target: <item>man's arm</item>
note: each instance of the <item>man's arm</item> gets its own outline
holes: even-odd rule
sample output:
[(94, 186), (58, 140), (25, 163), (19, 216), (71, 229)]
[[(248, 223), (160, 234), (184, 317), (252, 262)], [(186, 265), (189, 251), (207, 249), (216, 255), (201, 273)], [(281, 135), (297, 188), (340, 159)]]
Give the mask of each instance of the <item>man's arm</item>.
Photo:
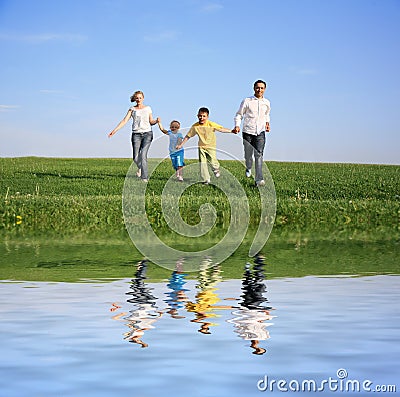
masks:
[(239, 108), (234, 118), (234, 122), (235, 126), (233, 130), (232, 131), (234, 130), (236, 134), (237, 133), (240, 132), (240, 126), (244, 115), (246, 110), (245, 111), (246, 105), (245, 107), (246, 102), (246, 99), (244, 99), (241, 103)]
[(269, 100), (267, 100), (267, 105), (268, 103), (266, 114), (266, 132), (270, 132), (270, 109), (271, 109)]

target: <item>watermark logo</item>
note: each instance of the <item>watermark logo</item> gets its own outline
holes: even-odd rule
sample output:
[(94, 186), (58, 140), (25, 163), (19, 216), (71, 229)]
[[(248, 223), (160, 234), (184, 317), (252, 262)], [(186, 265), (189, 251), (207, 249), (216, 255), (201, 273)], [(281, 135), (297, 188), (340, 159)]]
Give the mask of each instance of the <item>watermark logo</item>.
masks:
[(339, 368), (336, 373), (336, 377), (330, 377), (318, 381), (314, 379), (307, 379), (301, 380), (293, 379), (289, 380), (285, 379), (271, 379), (266, 375), (256, 383), (259, 391), (266, 392), (272, 392), (276, 391), (283, 392), (323, 392), (327, 391), (334, 392), (354, 392), (367, 393), (371, 392), (394, 393), (396, 392), (396, 385), (375, 385), (370, 379), (358, 380), (349, 378), (347, 370), (343, 368)]
[[(244, 240), (250, 223), (252, 214), (249, 203), (250, 199), (246, 193), (243, 182), (251, 183), (245, 176), (244, 163), (227, 152), (216, 149), (217, 157), (231, 160), (229, 168), (224, 167), (224, 162), (220, 162), (219, 177), (216, 177), (209, 166), (210, 176), (210, 185), (203, 185), (200, 175), (200, 166), (198, 162), (191, 162), (183, 168), (184, 182), (178, 182), (171, 165), (171, 177), (165, 176), (165, 159), (152, 159), (148, 160), (149, 182), (145, 183), (137, 175), (137, 166), (133, 162), (125, 178), (122, 201), (124, 221), (131, 240), (142, 255), (152, 262), (168, 269), (173, 269), (177, 258), (185, 257), (185, 271), (197, 271), (204, 258), (211, 257), (214, 263), (221, 263), (235, 252)], [(264, 162), (263, 171), (265, 185), (260, 187), (252, 186), (252, 206), (258, 209), (258, 224), (247, 253), (252, 257), (257, 254), (267, 242), (274, 223), (276, 210), (276, 195), (272, 176)], [(207, 234), (216, 228), (217, 212), (213, 205), (212, 197), (215, 193), (215, 187), (221, 191), (229, 204), (230, 211), (229, 224), (221, 238), (210, 247), (200, 248), (207, 245)], [(210, 201), (201, 205), (197, 210), (200, 221), (195, 224), (190, 224), (183, 219), (182, 215), (191, 205), (190, 200), (181, 200), (191, 186), (196, 184), (201, 186), (201, 195), (210, 196)], [(161, 198), (161, 205), (159, 210), (169, 229), (158, 230), (159, 226), (151, 218), (151, 207), (156, 205)], [(184, 237), (185, 241), (184, 247), (177, 248), (170, 243), (174, 236)], [(185, 155), (197, 155), (198, 147), (185, 147)], [(167, 234), (171, 237), (165, 241), (159, 236)], [(150, 188), (155, 185), (156, 192)]]

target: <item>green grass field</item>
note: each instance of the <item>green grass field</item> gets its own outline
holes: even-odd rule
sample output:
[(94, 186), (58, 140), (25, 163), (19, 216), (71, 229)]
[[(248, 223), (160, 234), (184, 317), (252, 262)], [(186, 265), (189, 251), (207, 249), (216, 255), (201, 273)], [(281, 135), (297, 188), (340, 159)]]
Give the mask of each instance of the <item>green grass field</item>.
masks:
[[(124, 225), (121, 206), (122, 190), (126, 174), (131, 164), (131, 159), (71, 159), (26, 157), (22, 158), (0, 158), (0, 233), (7, 235), (54, 234), (60, 235), (93, 234), (104, 234), (124, 232)], [(400, 230), (400, 166), (376, 165), (266, 162), (274, 181), (277, 198), (277, 212), (274, 228), (291, 231), (307, 231), (311, 233), (372, 233), (388, 239), (398, 238)], [(194, 185), (186, 190), (180, 201), (182, 216), (189, 222), (195, 222), (199, 206), (205, 202), (211, 202), (217, 208), (218, 220), (217, 226), (223, 229), (229, 217), (229, 205), (223, 193), (213, 186)], [(149, 183), (146, 198), (147, 213), (152, 225), (161, 231), (168, 230), (162, 215), (160, 195), (165, 182), (173, 172), (169, 161), (165, 160)], [(249, 202), (254, 225), (258, 224), (259, 202), (258, 191), (243, 174), (243, 167), (239, 162), (221, 161), (222, 165), (234, 174), (244, 186)]]
[[(130, 240), (125, 228), (122, 212), (122, 190), (126, 174), (131, 164), (130, 159), (59, 159), (57, 158), (0, 158), (0, 233), (1, 278), (6, 280), (77, 281), (84, 279), (107, 279), (131, 277), (135, 265), (142, 257)], [(277, 198), (277, 212), (274, 228), (264, 250), (268, 266), (268, 277), (296, 277), (309, 275), (350, 274), (398, 274), (400, 198), (400, 166), (267, 162), (268, 167), (274, 180)], [(197, 184), (187, 188), (180, 202), (182, 216), (190, 223), (198, 221), (197, 209), (205, 202), (210, 202), (216, 207), (218, 217), (217, 226), (210, 233), (204, 244), (219, 242), (229, 220), (230, 207), (224, 195), (216, 187)], [(259, 192), (243, 174), (243, 166), (238, 162), (222, 161), (222, 165), (233, 173), (244, 187), (250, 204), (251, 224), (245, 240), (236, 252), (223, 263), (224, 278), (241, 278), (253, 232), (258, 224)], [(182, 241), (176, 247), (176, 237), (169, 230), (162, 215), (160, 195), (165, 182), (173, 172), (169, 161), (164, 161), (149, 182), (146, 200), (148, 218), (167, 244), (186, 251), (189, 244)], [(149, 276), (157, 281), (167, 278), (171, 272), (151, 263)]]

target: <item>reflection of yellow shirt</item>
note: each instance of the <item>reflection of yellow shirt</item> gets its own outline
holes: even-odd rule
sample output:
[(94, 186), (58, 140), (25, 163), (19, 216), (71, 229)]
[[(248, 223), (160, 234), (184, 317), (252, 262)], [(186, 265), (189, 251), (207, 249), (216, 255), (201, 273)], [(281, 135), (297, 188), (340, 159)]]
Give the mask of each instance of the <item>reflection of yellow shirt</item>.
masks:
[(186, 307), (187, 311), (190, 312), (203, 313), (207, 317), (217, 317), (216, 313), (212, 313), (212, 311), (219, 307), (213, 307), (219, 300), (218, 296), (214, 291), (217, 289), (208, 289), (200, 292), (196, 295), (197, 300), (196, 303), (192, 302), (187, 302)]
[(187, 135), (190, 138), (198, 134), (199, 142), (197, 146), (207, 148), (216, 148), (216, 139), (215, 130), (219, 130), (224, 128), (224, 127), (216, 123), (209, 120), (206, 120), (204, 124), (197, 123), (193, 124)]

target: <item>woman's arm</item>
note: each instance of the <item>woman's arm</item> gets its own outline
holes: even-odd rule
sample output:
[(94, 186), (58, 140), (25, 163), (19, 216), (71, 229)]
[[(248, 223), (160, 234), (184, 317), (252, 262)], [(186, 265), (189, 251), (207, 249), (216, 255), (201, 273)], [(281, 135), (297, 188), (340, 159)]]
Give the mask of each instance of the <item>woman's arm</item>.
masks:
[(159, 118), (158, 116), (156, 119), (153, 119), (152, 113), (150, 113), (149, 116), (149, 121), (151, 126), (152, 126), (158, 123), (160, 119)]
[(120, 129), (127, 123), (131, 116), (133, 110), (129, 109), (126, 115), (123, 120), (122, 119), (119, 123), (108, 135), (109, 139), (111, 137)]

